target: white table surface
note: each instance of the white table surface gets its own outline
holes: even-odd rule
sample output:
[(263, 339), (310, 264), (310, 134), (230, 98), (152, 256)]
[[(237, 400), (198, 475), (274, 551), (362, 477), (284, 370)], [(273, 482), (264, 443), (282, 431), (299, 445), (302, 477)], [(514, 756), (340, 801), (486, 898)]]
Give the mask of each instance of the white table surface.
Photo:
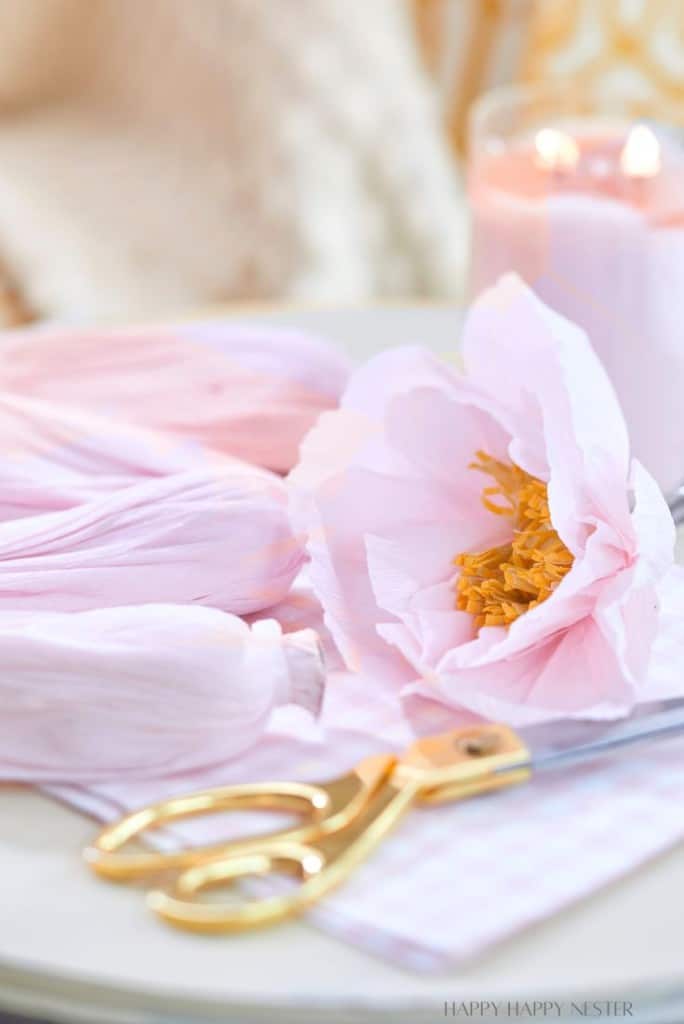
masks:
[[(684, 1019), (684, 844), (661, 856), (626, 879), (494, 949), (469, 966), (447, 974), (424, 976), (405, 972), (359, 952), (299, 922), (256, 933), (229, 937), (197, 937), (167, 929), (144, 910), (141, 891), (98, 882), (84, 867), (79, 853), (96, 832), (94, 823), (38, 793), (20, 787), (0, 786), (0, 1009), (46, 1016), (74, 1024), (78, 1021), (275, 1021), (279, 1024), (336, 1021), (444, 1021), (444, 1003), (463, 1000), (564, 999), (567, 1018), (572, 1020), (570, 999), (632, 999), (634, 1019), (670, 1022)], [(455, 351), (461, 319), (457, 310), (424, 308), (280, 313), (250, 318), (312, 327), (339, 341), (357, 358), (387, 345), (412, 341), (429, 343), (441, 352)]]

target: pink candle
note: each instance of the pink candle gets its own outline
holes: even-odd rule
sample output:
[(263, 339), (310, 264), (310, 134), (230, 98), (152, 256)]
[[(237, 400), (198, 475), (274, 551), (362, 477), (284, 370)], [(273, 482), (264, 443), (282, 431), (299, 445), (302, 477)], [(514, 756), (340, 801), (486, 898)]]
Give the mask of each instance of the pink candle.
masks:
[(646, 127), (593, 118), (574, 119), (512, 136), (475, 139), (470, 161), (469, 186), (472, 214), (472, 289), (475, 295), (507, 271), (517, 271), (549, 305), (585, 328), (613, 381), (628, 421), (634, 454), (650, 469), (666, 492), (684, 482), (684, 152), (670, 140), (660, 140)]

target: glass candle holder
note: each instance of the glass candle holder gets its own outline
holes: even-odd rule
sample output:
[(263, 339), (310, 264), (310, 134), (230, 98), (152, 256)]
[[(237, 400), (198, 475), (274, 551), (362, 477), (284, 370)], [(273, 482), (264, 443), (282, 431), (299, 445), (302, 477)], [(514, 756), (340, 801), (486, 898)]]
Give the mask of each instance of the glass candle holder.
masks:
[(645, 464), (668, 495), (684, 482), (684, 149), (676, 130), (636, 117), (628, 102), (596, 95), (571, 83), (528, 87), (512, 86), (487, 94), (474, 105), (470, 120), (468, 182), (472, 229), (470, 293), (474, 296), (508, 270), (517, 272), (547, 304), (585, 329), (615, 386), (629, 426), (633, 454)]

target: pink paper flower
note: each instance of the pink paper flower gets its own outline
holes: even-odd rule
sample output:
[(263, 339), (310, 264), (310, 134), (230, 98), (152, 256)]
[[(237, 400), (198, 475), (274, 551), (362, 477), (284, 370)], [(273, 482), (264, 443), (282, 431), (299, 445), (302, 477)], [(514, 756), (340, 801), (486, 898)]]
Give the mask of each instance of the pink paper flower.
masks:
[(652, 643), (658, 627), (657, 585), (673, 562), (674, 527), (666, 505), (651, 476), (629, 456), (626, 428), (615, 395), (583, 332), (545, 307), (516, 277), (509, 276), (476, 303), (464, 327), (464, 373), (457, 372), (420, 348), (399, 349), (377, 357), (353, 376), (339, 411), (326, 414), (303, 444), (301, 464), (291, 476), (296, 527), (308, 532), (312, 582), (324, 607), (327, 622), (349, 666), (366, 670), (380, 683), (400, 685), (402, 697), (420, 695), (491, 718), (520, 723), (569, 715), (607, 717), (626, 713), (643, 691)]
[(237, 473), (229, 467), (174, 474), (138, 483), (71, 508), (0, 523), (0, 611), (39, 609), (65, 612), (161, 601), (209, 605), (238, 614), (253, 613), (283, 600), (304, 560), (304, 551), (292, 533), (287, 510), (286, 487), (281, 479), (255, 468), (250, 475), (242, 466)]
[(210, 322), (186, 325), (118, 330), (58, 330), (5, 332), (0, 350), (0, 389), (54, 401), (198, 441), (203, 445), (278, 471), (287, 471), (296, 461), (299, 443), (323, 410), (335, 408), (348, 376), (348, 362), (339, 352), (312, 335), (297, 331)]
[(309, 630), (283, 636), (274, 620), (264, 620), (250, 628), (240, 619), (209, 608), (162, 604), (91, 611), (78, 614), (4, 612), (0, 618), (0, 708), (0, 781), (91, 784), (102, 780), (135, 781), (189, 772), (236, 756), (260, 738), (274, 708), (292, 703), (317, 713), (325, 676), (315, 633)]

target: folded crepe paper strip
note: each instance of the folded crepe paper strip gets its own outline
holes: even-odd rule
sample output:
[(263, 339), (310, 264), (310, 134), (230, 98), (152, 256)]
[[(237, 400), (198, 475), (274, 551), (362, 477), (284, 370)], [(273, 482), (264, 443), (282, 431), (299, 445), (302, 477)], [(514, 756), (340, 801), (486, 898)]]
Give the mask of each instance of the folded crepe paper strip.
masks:
[(278, 478), (270, 472), (228, 455), (210, 450), (195, 442), (40, 400), (0, 391), (0, 522), (43, 512), (69, 508), (140, 482), (190, 470), (224, 471), (272, 481), (274, 488), (278, 489)]
[(198, 441), (204, 445), (276, 471), (287, 471), (297, 462), (299, 442), (324, 410), (335, 407), (348, 378), (349, 364), (340, 353), (316, 337), (299, 331), (234, 325), (218, 322), (171, 327), (151, 327), (121, 330), (53, 330), (4, 332), (0, 349), (0, 388), (11, 392), (51, 400)]
[(252, 613), (277, 603), (286, 595), (304, 560), (303, 548), (291, 532), (283, 480), (260, 473), (233, 473), (229, 467), (225, 472), (195, 471), (142, 482), (76, 507), (0, 523), (0, 611), (37, 609), (66, 612), (161, 601), (203, 604), (239, 614)]
[(323, 689), (324, 673), (316, 635), (311, 629), (284, 635), (274, 620), (264, 620), (251, 627), (235, 616), (205, 607), (160, 604), (68, 614), (45, 612), (27, 614), (4, 612), (0, 617), (0, 708), (0, 779), (10, 782), (91, 784), (113, 778), (138, 782), (190, 772), (239, 755), (259, 738), (274, 707), (293, 704), (317, 713)]
[(659, 628), (658, 587), (673, 565), (674, 523), (656, 483), (636, 461), (630, 462), (626, 426), (611, 384), (583, 332), (544, 306), (518, 278), (509, 275), (476, 302), (464, 326), (464, 373), (458, 373), (421, 348), (401, 348), (376, 357), (353, 375), (338, 411), (326, 413), (303, 444), (301, 462), (292, 475), (294, 529), (308, 535), (311, 582), (325, 610), (325, 620), (350, 669), (362, 668), (409, 703), (417, 695), (512, 725), (567, 716), (602, 718), (623, 715), (644, 696), (652, 647)]

